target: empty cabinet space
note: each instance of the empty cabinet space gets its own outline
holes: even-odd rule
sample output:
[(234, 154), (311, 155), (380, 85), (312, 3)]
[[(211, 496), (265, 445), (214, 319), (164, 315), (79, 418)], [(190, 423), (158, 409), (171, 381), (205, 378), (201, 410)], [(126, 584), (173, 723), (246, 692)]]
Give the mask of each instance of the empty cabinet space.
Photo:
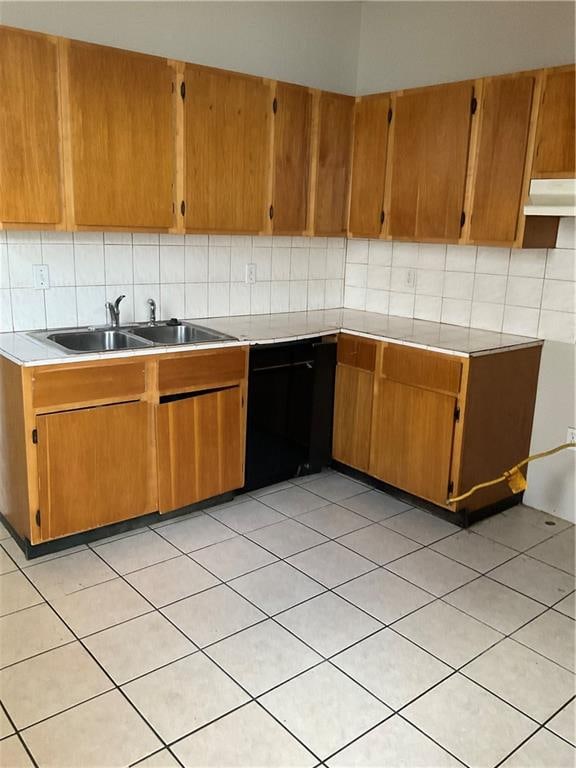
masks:
[(58, 43), (56, 39), (43, 35), (0, 27), (0, 223), (7, 225), (24, 225), (35, 224), (50, 228), (63, 222), (58, 57)]
[(73, 189), (73, 215), (77, 226), (168, 229), (173, 223), (174, 150), (173, 143), (173, 71), (165, 59), (71, 41), (66, 41), (64, 46), (67, 64), (64, 76), (69, 81), (65, 99), (70, 127), (71, 182)]

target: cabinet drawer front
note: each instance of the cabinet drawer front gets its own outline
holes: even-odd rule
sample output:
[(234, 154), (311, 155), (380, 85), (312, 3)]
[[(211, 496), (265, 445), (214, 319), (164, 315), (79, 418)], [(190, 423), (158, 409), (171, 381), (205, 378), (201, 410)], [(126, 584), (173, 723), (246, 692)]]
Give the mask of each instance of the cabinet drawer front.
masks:
[(375, 365), (377, 342), (349, 335), (341, 334), (338, 339), (338, 346), (337, 353), (338, 363), (370, 371), (375, 371)]
[(135, 362), (72, 368), (59, 367), (44, 369), (36, 369), (33, 376), (33, 407), (38, 408), (86, 403), (109, 400), (114, 401), (138, 399), (145, 390), (145, 364), (143, 360)]
[(232, 349), (219, 349), (202, 352), (195, 352), (167, 358), (160, 358), (158, 377), (160, 394), (171, 392), (181, 392), (190, 391), (201, 388), (210, 388), (224, 384), (240, 381), (246, 377), (246, 348), (234, 348)]
[(382, 352), (381, 375), (388, 379), (409, 385), (437, 391), (458, 394), (460, 387), (462, 364), (459, 358), (402, 346), (384, 344)]

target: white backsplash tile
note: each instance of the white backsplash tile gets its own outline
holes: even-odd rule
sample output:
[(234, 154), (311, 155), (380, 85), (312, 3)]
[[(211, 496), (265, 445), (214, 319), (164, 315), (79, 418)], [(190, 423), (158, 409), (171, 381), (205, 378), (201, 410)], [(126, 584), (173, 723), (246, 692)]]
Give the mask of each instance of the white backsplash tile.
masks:
[(539, 315), (540, 313), (539, 309), (523, 307), (519, 307), (507, 305), (504, 310), (503, 329), (504, 333), (509, 333), (530, 336), (536, 336), (538, 332)]
[(12, 289), (23, 288), (32, 288), (34, 284), (33, 265), (38, 264), (42, 264), (42, 258), (41, 245), (37, 243), (24, 244), (17, 242), (15, 243), (10, 241), (10, 236), (14, 233), (8, 232), (9, 237), (7, 249), (10, 274), (10, 286)]
[(250, 286), (244, 282), (230, 282), (230, 315), (241, 315), (250, 314), (250, 299), (251, 297)]
[(214, 317), (229, 315), (230, 296), (230, 286), (229, 282), (223, 282), (219, 283), (208, 283), (208, 315)]
[(183, 283), (185, 279), (185, 261), (184, 254), (185, 250), (184, 245), (161, 244), (160, 247), (160, 281), (162, 284), (167, 283)]
[(76, 291), (78, 315), (78, 326), (101, 325), (107, 321), (105, 308), (106, 294), (106, 290), (104, 286), (77, 286)]
[(306, 280), (291, 280), (290, 282), (289, 311), (304, 311), (307, 307), (307, 290), (308, 284)]
[(46, 325), (51, 328), (66, 327), (73, 327), (77, 325), (78, 320), (76, 302), (76, 291), (75, 287), (55, 287), (45, 291)]
[(472, 302), (469, 300), (450, 298), (443, 298), (442, 303), (441, 318), (441, 322), (451, 324), (468, 326), (470, 323)]
[(507, 285), (507, 276), (491, 274), (476, 274), (474, 284), (473, 301), (499, 303), (503, 304), (505, 301)]
[(26, 288), (17, 288), (11, 290), (13, 327), (14, 331), (31, 330), (46, 328), (46, 317), (44, 295), (44, 291)]
[(76, 286), (74, 259), (74, 250), (72, 244), (52, 244), (42, 244), (42, 263), (48, 266), (49, 270), (50, 285), (54, 287), (71, 286)]
[(290, 283), (286, 280), (282, 281), (271, 281), (271, 313), (277, 313), (288, 312), (290, 305)]
[(539, 308), (542, 301), (543, 280), (540, 278), (513, 276), (509, 276), (507, 285), (506, 304), (516, 306), (520, 306), (534, 308)]
[(193, 318), (206, 317), (208, 314), (208, 283), (186, 283), (185, 288), (185, 316), (192, 319)]
[(489, 247), (479, 247), (477, 251), (476, 268), (476, 273), (499, 275), (508, 275), (510, 256), (510, 249)]
[(105, 272), (104, 249), (102, 241), (99, 243), (75, 243), (74, 248), (75, 273), (77, 286), (105, 285)]
[(8, 253), (7, 244), (0, 241), (0, 289), (7, 289), (10, 287)]
[(443, 296), (447, 298), (472, 300), (474, 284), (474, 274), (470, 273), (454, 271), (447, 271), (444, 273)]
[(112, 244), (105, 247), (105, 280), (107, 285), (126, 283), (133, 283), (133, 253), (131, 244)]
[(444, 270), (446, 262), (446, 245), (440, 244), (419, 244), (417, 263), (418, 267), (427, 269)]
[(290, 281), (308, 280), (309, 256), (309, 248), (292, 247), (291, 252), (290, 275)]
[(568, 280), (573, 281), (576, 279), (576, 262), (574, 250), (557, 248), (548, 251), (548, 256), (546, 264), (545, 277), (552, 279)]
[(442, 306), (442, 299), (438, 296), (416, 295), (414, 309), (414, 318), (436, 322), (440, 322)]
[[(271, 264), (271, 279), (274, 281), (288, 281), (290, 278), (291, 260), (291, 249), (288, 247), (272, 247)], [(242, 279), (244, 279), (244, 262), (242, 265)]]
[(575, 287), (574, 283), (567, 281), (547, 279), (543, 281), (544, 284), (542, 298), (542, 309), (573, 313), (576, 311), (575, 300)]
[(167, 320), (174, 318), (182, 318), (186, 315), (185, 287), (185, 283), (169, 283), (160, 285), (160, 319)]
[(366, 299), (365, 310), (370, 311), (386, 314), (388, 312), (390, 299), (390, 290), (382, 290), (370, 288), (366, 292)]
[(446, 270), (464, 272), (475, 272), (477, 250), (476, 246), (472, 246), (448, 245), (446, 252)]
[(504, 311), (504, 304), (493, 303), (477, 301), (473, 301), (470, 325), (480, 329), (501, 332), (502, 328)]
[(133, 256), (134, 284), (158, 283), (160, 277), (160, 257), (158, 245), (139, 245), (133, 246)]
[(13, 331), (11, 292), (9, 289), (0, 289), (0, 332), (9, 332)]
[(250, 297), (251, 314), (270, 314), (271, 298), (271, 284), (269, 280), (250, 285), (251, 290)]

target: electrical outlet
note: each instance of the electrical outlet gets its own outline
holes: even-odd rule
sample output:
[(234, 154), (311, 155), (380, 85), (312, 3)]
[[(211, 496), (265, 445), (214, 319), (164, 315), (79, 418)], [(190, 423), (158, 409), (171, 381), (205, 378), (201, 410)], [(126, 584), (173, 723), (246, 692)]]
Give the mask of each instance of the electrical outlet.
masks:
[(49, 269), (48, 265), (41, 264), (37, 264), (33, 266), (34, 289), (50, 289), (50, 284)]
[(569, 427), (567, 431), (567, 435), (566, 442), (574, 444), (575, 449), (576, 447), (576, 428), (574, 427)]
[(414, 288), (416, 283), (416, 273), (414, 269), (408, 269), (406, 273), (406, 277), (405, 284), (407, 288)]
[(248, 263), (250, 264), (246, 264), (245, 275), (245, 283), (250, 284), (256, 284), (256, 264), (252, 263)]

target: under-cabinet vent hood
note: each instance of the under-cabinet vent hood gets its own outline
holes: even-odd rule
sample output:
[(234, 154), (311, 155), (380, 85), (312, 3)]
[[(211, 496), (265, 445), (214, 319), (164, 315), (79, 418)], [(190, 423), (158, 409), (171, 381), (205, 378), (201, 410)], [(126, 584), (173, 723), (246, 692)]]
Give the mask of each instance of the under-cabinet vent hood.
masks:
[(576, 216), (576, 179), (532, 179), (530, 186), (529, 197), (524, 207), (524, 214), (528, 216), (550, 216), (563, 217)]

